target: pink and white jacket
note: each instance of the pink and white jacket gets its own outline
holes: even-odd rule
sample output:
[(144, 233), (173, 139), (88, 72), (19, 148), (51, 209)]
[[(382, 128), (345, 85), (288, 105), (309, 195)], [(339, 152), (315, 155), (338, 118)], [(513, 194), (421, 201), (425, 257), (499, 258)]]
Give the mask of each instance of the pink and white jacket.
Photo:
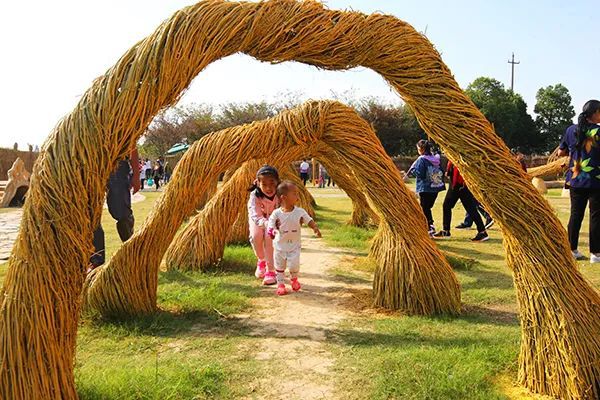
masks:
[(275, 209), (279, 207), (279, 198), (276, 196), (271, 200), (266, 197), (257, 197), (255, 191), (252, 191), (248, 203), (248, 208), (249, 224), (252, 225), (266, 228), (271, 214)]

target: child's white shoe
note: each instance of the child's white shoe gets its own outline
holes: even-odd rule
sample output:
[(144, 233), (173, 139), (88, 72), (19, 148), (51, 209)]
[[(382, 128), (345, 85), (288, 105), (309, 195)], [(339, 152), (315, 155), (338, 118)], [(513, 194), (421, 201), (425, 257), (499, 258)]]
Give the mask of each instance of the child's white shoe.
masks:
[(274, 271), (269, 271), (265, 273), (263, 281), (263, 285), (272, 285), (276, 284), (276, 275)]

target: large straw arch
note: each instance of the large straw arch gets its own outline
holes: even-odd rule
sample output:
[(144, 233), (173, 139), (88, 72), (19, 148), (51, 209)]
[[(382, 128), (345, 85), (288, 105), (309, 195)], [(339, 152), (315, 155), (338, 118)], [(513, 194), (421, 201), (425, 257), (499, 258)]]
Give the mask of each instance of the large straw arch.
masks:
[[(89, 305), (104, 315), (117, 315), (153, 312), (156, 308), (156, 294), (159, 266), (162, 258), (182, 222), (194, 211), (192, 199), (201, 195), (205, 189), (205, 183), (214, 180), (220, 173), (249, 159), (262, 159), (266, 153), (272, 162), (285, 164), (306, 154), (321, 156), (348, 167), (355, 176), (360, 189), (378, 209), (382, 225), (387, 225), (387, 240), (375, 279), (375, 299), (378, 305), (412, 314), (457, 313), (460, 307), (460, 296), (458, 283), (449, 265), (427, 234), (427, 226), (414, 195), (404, 184), (398, 170), (387, 155), (372, 129), (354, 110), (337, 102), (323, 101), (306, 103), (299, 107), (285, 111), (273, 118), (222, 130), (206, 136), (194, 144), (178, 163), (170, 182), (141, 229), (117, 251), (108, 264), (94, 271), (86, 285), (85, 298)], [(197, 226), (195, 220), (208, 216), (212, 223), (202, 235), (210, 234), (215, 225), (230, 224), (237, 218), (241, 201), (229, 197), (215, 196), (190, 224), (191, 229)], [(201, 246), (219, 250), (224, 246), (227, 235), (224, 228), (222, 234)], [(193, 239), (185, 229), (182, 234), (186, 241)], [(414, 215), (408, 224), (406, 214)]]
[(96, 80), (72, 112), (54, 128), (35, 166), (21, 229), (9, 263), (0, 311), (0, 396), (6, 398), (75, 398), (73, 364), (76, 332), (86, 263), (92, 251), (91, 234), (99, 220), (105, 184), (116, 161), (126, 155), (152, 119), (163, 108), (175, 102), (194, 77), (211, 62), (240, 51), (261, 60), (276, 62), (292, 60), (334, 70), (362, 65), (381, 74), (412, 108), (426, 132), (439, 143), (464, 175), (475, 196), (483, 202), (502, 228), (509, 267), (513, 270), (521, 316), (522, 334), (519, 381), (532, 391), (564, 398), (592, 398), (600, 396), (600, 297), (576, 269), (564, 231), (549, 204), (537, 193), (485, 118), (461, 90), (430, 41), (403, 21), (391, 16), (327, 10), (314, 1), (275, 0), (257, 3), (242, 3), (211, 0), (182, 9), (159, 26), (155, 32), (129, 49), (113, 67)]

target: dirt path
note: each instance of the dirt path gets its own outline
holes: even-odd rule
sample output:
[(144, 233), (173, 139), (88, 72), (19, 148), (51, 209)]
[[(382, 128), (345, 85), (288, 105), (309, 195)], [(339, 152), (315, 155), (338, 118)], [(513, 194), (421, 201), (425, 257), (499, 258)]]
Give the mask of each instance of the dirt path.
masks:
[[(327, 399), (344, 398), (341, 394), (336, 393), (334, 375), (332, 369), (335, 361), (333, 355), (327, 349), (327, 332), (333, 329), (351, 313), (340, 304), (349, 294), (348, 289), (354, 288), (361, 289), (366, 287), (342, 283), (326, 273), (328, 269), (340, 264), (342, 258), (347, 257), (347, 252), (326, 246), (321, 239), (312, 238), (306, 230), (303, 235), (303, 246), (299, 279), (303, 289), (297, 293), (292, 292), (282, 297), (275, 296), (275, 287), (264, 287), (260, 296), (255, 302), (255, 307), (251, 313), (242, 317), (251, 328), (251, 334), (262, 338), (259, 342), (256, 359), (264, 365), (270, 376), (258, 379), (252, 398), (265, 399)], [(289, 290), (289, 281), (286, 282)]]

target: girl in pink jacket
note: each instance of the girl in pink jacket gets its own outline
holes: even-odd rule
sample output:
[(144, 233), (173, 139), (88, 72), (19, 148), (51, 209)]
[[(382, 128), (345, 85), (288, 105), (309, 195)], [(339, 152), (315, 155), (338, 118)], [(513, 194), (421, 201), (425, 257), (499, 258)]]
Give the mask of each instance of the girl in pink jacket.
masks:
[(248, 210), (250, 234), (250, 242), (258, 260), (255, 275), (259, 279), (263, 279), (263, 285), (272, 285), (276, 283), (276, 276), (273, 259), (273, 246), (272, 239), (266, 234), (269, 217), (274, 210), (279, 207), (279, 201), (276, 195), (276, 190), (279, 183), (279, 177), (278, 172), (273, 166), (265, 165), (258, 170), (255, 181), (249, 190), (251, 192), (248, 204)]

